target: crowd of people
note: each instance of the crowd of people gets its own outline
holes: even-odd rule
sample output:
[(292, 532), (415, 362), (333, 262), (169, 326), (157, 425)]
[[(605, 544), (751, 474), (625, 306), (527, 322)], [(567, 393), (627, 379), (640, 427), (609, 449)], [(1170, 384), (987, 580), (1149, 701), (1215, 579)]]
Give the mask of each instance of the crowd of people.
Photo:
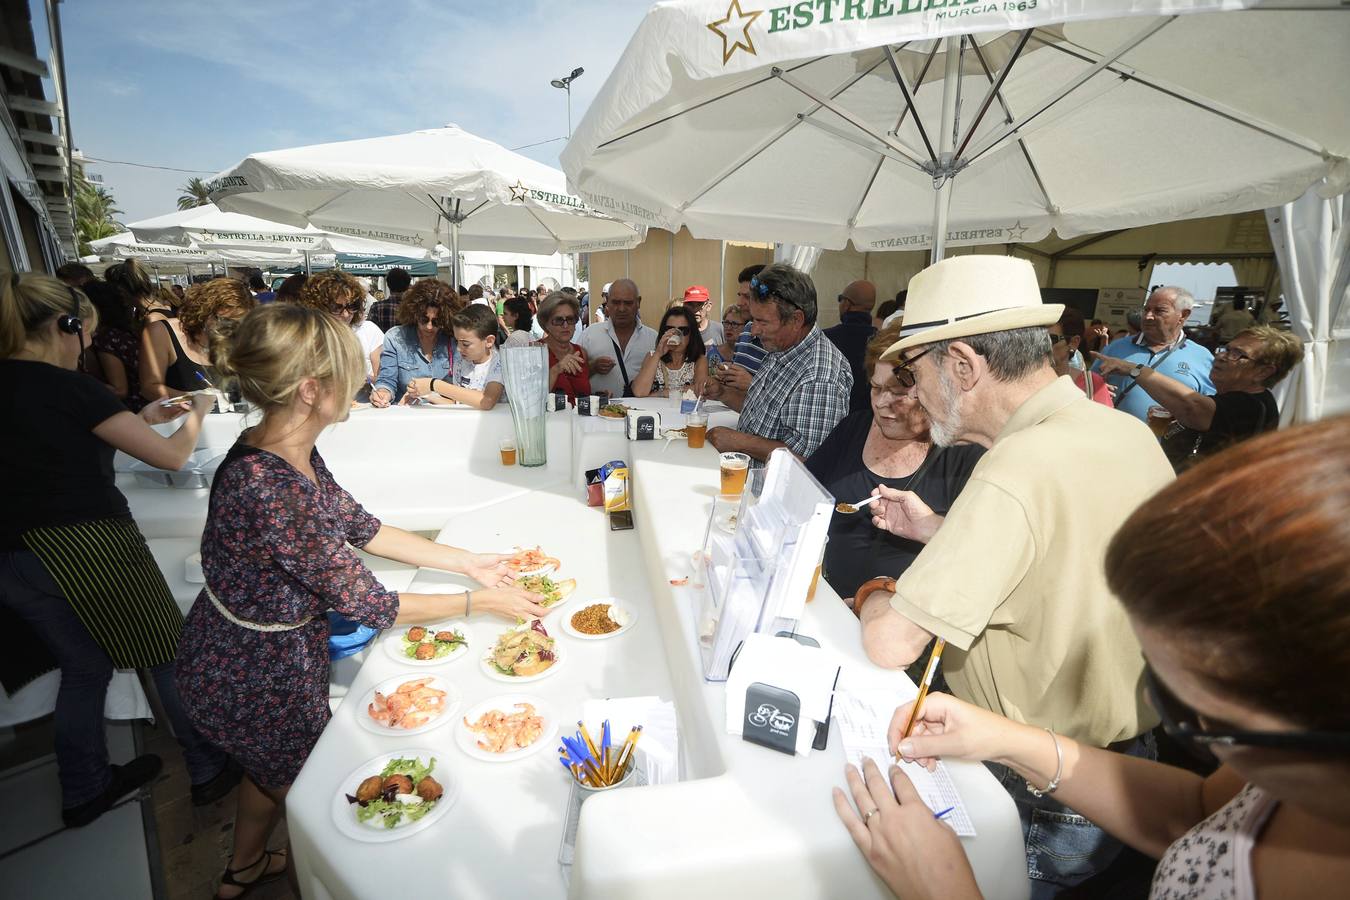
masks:
[[(485, 410), (506, 401), (500, 347), (539, 345), (547, 351), (549, 388), (573, 396), (707, 396), (739, 412), (739, 424), (707, 431), (714, 448), (747, 454), (757, 466), (785, 447), (838, 499), (878, 496), (867, 515), (834, 514), (822, 574), (857, 616), (865, 654), (883, 668), (909, 668), (941, 639), (943, 692), (928, 697), (912, 734), (901, 733), (911, 709), (897, 709), (891, 747), (907, 760), (983, 759), (1017, 805), (1034, 897), (1049, 897), (1106, 872), (1125, 844), (1162, 859), (1153, 895), (1217, 897), (1251, 871), (1252, 845), (1264, 854), (1258, 880), (1302, 864), (1309, 885), (1334, 885), (1350, 866), (1350, 823), (1344, 815), (1350, 724), (1336, 686), (1350, 671), (1342, 576), (1350, 508), (1345, 419), (1280, 433), (1273, 388), (1303, 358), (1300, 341), (1284, 329), (1244, 322), (1213, 354), (1184, 333), (1195, 300), (1176, 286), (1152, 291), (1139, 315), (1139, 332), (1106, 343), (1078, 311), (1043, 302), (1032, 266), (1012, 257), (967, 255), (925, 268), (890, 310), (868, 281), (853, 281), (838, 295), (839, 325), (821, 329), (815, 283), (789, 264), (754, 265), (739, 273), (737, 298), (716, 321), (707, 289), (695, 284), (646, 326), (638, 284), (625, 278), (604, 286), (591, 324), (589, 297), (572, 290), (485, 293), (391, 271), (383, 300), (342, 270), (292, 276), (277, 288), (221, 277), (178, 291), (157, 288), (133, 259), (104, 274), (13, 275), (0, 284), (0, 414), (24, 439), (4, 443), (0, 503), (14, 511), (0, 532), (0, 608), (35, 633), (46, 653), (6, 661), (5, 684), (58, 664), (57, 749), (66, 824), (85, 825), (160, 771), (156, 756), (111, 766), (101, 732), (103, 700), (114, 667), (149, 670), (183, 750), (196, 803), (214, 802), (240, 783), (234, 847), (218, 896), (229, 899), (288, 871), (286, 854), (266, 849), (290, 786), (328, 720), (328, 611), (376, 628), (489, 611), (508, 619), (540, 615), (539, 597), (512, 585), (501, 555), (447, 547), (379, 522), (333, 480), (314, 442), (364, 394), (373, 406), (451, 402)], [(259, 414), (215, 473), (201, 555), (207, 586), (184, 621), (114, 481), (114, 450), (170, 470), (184, 465), (215, 398), (197, 389), (227, 383)], [(835, 797), (836, 810), (868, 861), (900, 897), (978, 895), (957, 839), (918, 807), (904, 774), (867, 765)], [(353, 549), (400, 562), (463, 573), (483, 587), (448, 596), (387, 592)], [(1158, 763), (1160, 739), (1210, 746), (1223, 764), (1209, 775)], [(1300, 676), (1289, 646), (1316, 660), (1315, 684)], [(181, 418), (184, 425), (167, 437), (150, 426)], [(1244, 850), (1224, 835), (1248, 834)]]

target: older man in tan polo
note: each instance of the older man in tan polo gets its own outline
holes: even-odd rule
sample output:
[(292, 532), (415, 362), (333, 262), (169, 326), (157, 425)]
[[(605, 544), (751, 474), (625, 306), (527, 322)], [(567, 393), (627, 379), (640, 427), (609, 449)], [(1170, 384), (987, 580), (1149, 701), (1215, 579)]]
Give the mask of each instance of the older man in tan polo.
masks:
[[(881, 487), (873, 524), (927, 544), (891, 592), (874, 592), (858, 609), (867, 654), (880, 665), (903, 668), (916, 660), (934, 635), (947, 641), (942, 670), (953, 694), (987, 709), (1095, 745), (1143, 756), (1156, 752), (1146, 734), (1158, 721), (1144, 699), (1141, 679), (1144, 661), (1125, 614), (1105, 583), (1102, 564), (1106, 543), (1133, 509), (1172, 479), (1171, 468), (1148, 428), (1135, 418), (1092, 402), (1067, 378), (1054, 375), (1047, 327), (1059, 320), (1063, 306), (1043, 303), (1032, 265), (1017, 258), (975, 255), (948, 259), (929, 267), (910, 280), (902, 338), (881, 357), (896, 363), (896, 376), (926, 410), (935, 444), (974, 443), (989, 448), (944, 520), (911, 493)], [(1120, 850), (1118, 842), (1047, 795), (1039, 796), (1007, 769), (995, 770), (1020, 808), (1034, 897), (1047, 897), (1102, 870)], [(1106, 478), (1113, 485), (1110, 504), (1084, 504)]]

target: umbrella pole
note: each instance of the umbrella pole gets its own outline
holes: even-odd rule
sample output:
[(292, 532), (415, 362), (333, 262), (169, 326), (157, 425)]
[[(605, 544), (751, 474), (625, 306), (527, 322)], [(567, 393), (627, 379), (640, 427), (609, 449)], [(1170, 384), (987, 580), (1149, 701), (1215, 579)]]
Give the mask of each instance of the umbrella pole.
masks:
[(457, 291), (461, 282), (460, 275), (459, 242), (459, 223), (452, 221), (451, 226), (452, 277), (452, 282), (453, 286)]
[(947, 234), (947, 226), (952, 186), (951, 166), (953, 161), (962, 41), (962, 36), (945, 37), (945, 62), (941, 122), (939, 130), (939, 151), (938, 158), (940, 183), (935, 185), (934, 212), (932, 232), (932, 249), (930, 263), (935, 263), (944, 259)]
[(311, 273), (311, 263), (309, 251), (307, 249), (303, 251), (304, 261), (304, 274), (308, 277)]

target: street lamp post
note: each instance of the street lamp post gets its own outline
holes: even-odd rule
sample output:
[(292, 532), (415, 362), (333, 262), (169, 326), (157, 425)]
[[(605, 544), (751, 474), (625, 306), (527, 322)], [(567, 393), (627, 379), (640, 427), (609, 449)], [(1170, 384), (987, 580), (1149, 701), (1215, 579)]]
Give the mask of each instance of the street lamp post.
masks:
[(567, 95), (567, 111), (568, 127), (567, 136), (569, 141), (572, 133), (571, 104), (570, 101), (570, 85), (574, 80), (582, 75), (584, 71), (582, 67), (577, 67), (568, 75), (562, 78), (552, 80), (551, 85), (556, 88), (565, 90)]

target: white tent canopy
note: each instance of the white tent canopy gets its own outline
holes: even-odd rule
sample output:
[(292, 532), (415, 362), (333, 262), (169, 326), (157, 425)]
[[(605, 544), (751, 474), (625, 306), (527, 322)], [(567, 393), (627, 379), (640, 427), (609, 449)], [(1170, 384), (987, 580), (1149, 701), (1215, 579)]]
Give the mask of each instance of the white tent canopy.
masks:
[(303, 261), (302, 255), (294, 251), (269, 251), (242, 249), (217, 249), (207, 250), (191, 245), (170, 244), (139, 241), (133, 232), (127, 231), (90, 242), (91, 249), (102, 259), (111, 260), (140, 259), (150, 266), (195, 266), (208, 267), (213, 264), (232, 265), (249, 265), (266, 268), (270, 265), (291, 266)]
[(936, 233), (951, 245), (1037, 241), (1054, 231), (1064, 238), (1181, 219), (1259, 209), (1290, 202), (1316, 183), (1332, 196), (1350, 187), (1350, 117), (1345, 114), (1342, 86), (1350, 82), (1350, 9), (1330, 0), (1282, 4), (1244, 0), (1097, 0), (1042, 0), (1034, 4), (901, 0), (891, 3), (786, 5), (764, 9), (726, 0), (678, 0), (652, 8), (561, 156), (570, 184), (592, 206), (632, 221), (711, 238), (759, 240), (871, 251), (927, 248)]
[(567, 193), (563, 173), (452, 126), (407, 134), (327, 144), (254, 154), (211, 181), (211, 197), (221, 208), (303, 228), (309, 224), (324, 231), (432, 248), (442, 241), (456, 253), (466, 250), (493, 250), (548, 254), (634, 247), (642, 238), (641, 230), (590, 210), (581, 200)]
[(431, 254), (423, 247), (365, 239), (342, 234), (331, 234), (312, 227), (302, 228), (219, 209), (214, 203), (130, 223), (127, 227), (141, 241), (197, 247), (206, 250), (231, 250), (240, 249), (288, 252), (366, 253), (426, 260)]

